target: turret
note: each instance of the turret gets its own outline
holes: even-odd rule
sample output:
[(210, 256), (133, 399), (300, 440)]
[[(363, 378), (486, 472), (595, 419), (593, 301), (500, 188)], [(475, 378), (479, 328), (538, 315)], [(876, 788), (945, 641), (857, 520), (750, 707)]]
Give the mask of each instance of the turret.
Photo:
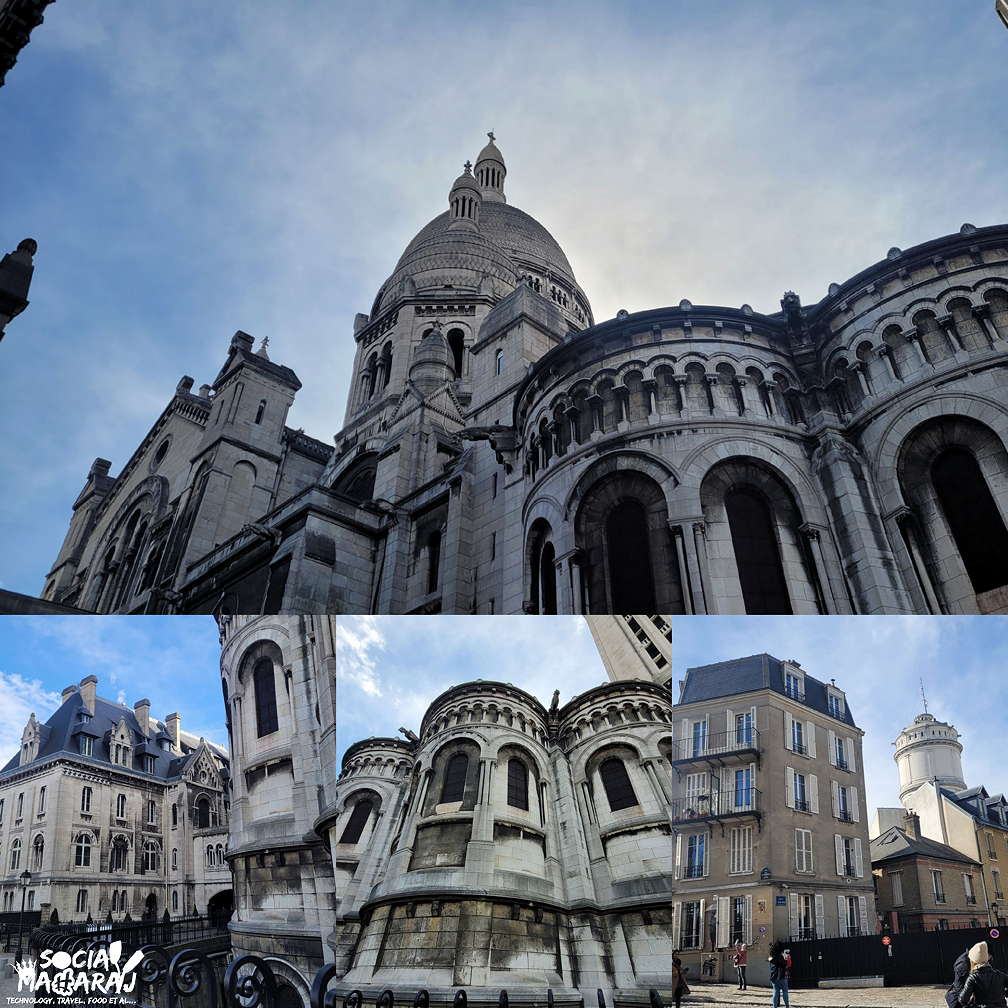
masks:
[(410, 380), (424, 396), (456, 378), (453, 362), (453, 356), (439, 322), (435, 321), (414, 351), (409, 373)]
[(452, 221), (451, 228), (466, 228), (478, 231), (479, 215), (482, 199), (480, 189), (471, 172), (471, 162), (467, 161), (464, 166), (464, 172), (454, 182), (449, 195), (449, 204)]
[(900, 777), (900, 800), (905, 803), (907, 796), (922, 783), (936, 781), (939, 785), (957, 791), (966, 788), (962, 767), (960, 735), (954, 726), (940, 721), (926, 711), (914, 719), (913, 724), (904, 729), (896, 739), (894, 758), (897, 763)]
[(504, 182), (506, 175), (506, 168), (502, 154), (496, 146), (494, 132), (488, 132), (489, 142), (478, 155), (475, 167), (475, 178), (480, 187), (482, 198), (487, 201), (500, 202), (506, 202), (504, 191)]

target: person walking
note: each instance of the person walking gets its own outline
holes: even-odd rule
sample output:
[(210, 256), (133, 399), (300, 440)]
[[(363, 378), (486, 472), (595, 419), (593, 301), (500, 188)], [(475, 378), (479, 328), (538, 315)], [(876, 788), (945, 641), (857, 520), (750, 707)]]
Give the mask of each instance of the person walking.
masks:
[(671, 982), (675, 1004), (675, 1008), (681, 1008), (681, 1001), (682, 997), (689, 994), (689, 989), (685, 979), (685, 973), (682, 966), (682, 961), (678, 955), (673, 955), (673, 961)]
[(970, 970), (959, 996), (959, 1005), (963, 1008), (1006, 1008), (1005, 986), (1006, 978), (1005, 974), (990, 965), (990, 957), (986, 941), (975, 944), (968, 952)]
[(971, 964), (969, 958), (969, 950), (965, 950), (956, 960), (953, 967), (953, 982), (945, 997), (948, 1008), (959, 1008), (959, 997), (966, 979), (970, 971)]
[(782, 996), (784, 1008), (790, 1008), (789, 998), (787, 964), (783, 952), (783, 948), (781, 942), (776, 942), (771, 946), (769, 959), (770, 967), (770, 974), (769, 978), (773, 989), (773, 1008), (780, 1008)]
[(734, 947), (733, 964), (737, 971), (739, 990), (743, 991), (747, 989), (746, 977), (747, 957), (747, 946), (741, 940), (737, 940)]

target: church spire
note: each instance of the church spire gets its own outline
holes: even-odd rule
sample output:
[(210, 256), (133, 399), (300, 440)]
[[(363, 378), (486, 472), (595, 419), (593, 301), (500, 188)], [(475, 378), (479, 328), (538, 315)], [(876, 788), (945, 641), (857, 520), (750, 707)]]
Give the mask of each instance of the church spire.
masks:
[(506, 168), (502, 154), (496, 145), (493, 130), (488, 132), (489, 142), (478, 155), (475, 166), (475, 178), (481, 189), (483, 199), (492, 202), (506, 202), (504, 194), (504, 181), (506, 174)]

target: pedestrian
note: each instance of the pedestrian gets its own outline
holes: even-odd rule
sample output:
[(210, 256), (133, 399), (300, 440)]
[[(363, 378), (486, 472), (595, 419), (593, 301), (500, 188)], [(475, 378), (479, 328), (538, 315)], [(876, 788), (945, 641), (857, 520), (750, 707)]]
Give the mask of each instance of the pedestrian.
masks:
[(681, 999), (691, 992), (685, 980), (685, 974), (680, 957), (674, 954), (671, 981), (672, 990), (676, 1008), (681, 1008)]
[(743, 991), (747, 989), (746, 977), (747, 957), (747, 946), (741, 940), (737, 940), (734, 947), (733, 964), (737, 971), (739, 990)]
[(1006, 1008), (1005, 988), (1006, 978), (1005, 974), (990, 965), (990, 958), (986, 941), (975, 944), (968, 952), (970, 970), (959, 996), (959, 1005), (963, 1008), (970, 1006), (977, 1008)]
[(959, 996), (970, 970), (969, 950), (965, 950), (956, 960), (953, 967), (953, 982), (945, 997), (948, 1008), (959, 1008)]
[(783, 995), (784, 1008), (790, 1008), (788, 984), (787, 965), (781, 942), (776, 942), (771, 946), (769, 959), (770, 967), (770, 980), (773, 991), (773, 1008), (780, 1008), (781, 999)]

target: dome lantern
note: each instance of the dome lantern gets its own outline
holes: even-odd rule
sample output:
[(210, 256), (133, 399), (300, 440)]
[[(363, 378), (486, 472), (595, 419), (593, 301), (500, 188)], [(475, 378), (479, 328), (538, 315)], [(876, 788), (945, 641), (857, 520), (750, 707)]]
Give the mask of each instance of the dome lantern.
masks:
[(506, 202), (504, 194), (504, 180), (506, 176), (506, 168), (502, 154), (496, 146), (494, 132), (488, 132), (489, 142), (478, 155), (475, 167), (475, 178), (480, 187), (483, 199), (488, 201), (501, 202)]
[(482, 200), (480, 189), (471, 172), (472, 163), (467, 160), (464, 166), (464, 172), (454, 182), (449, 195), (449, 207), (451, 219), (451, 227), (467, 227), (473, 229), (478, 229), (479, 221), (479, 213)]

